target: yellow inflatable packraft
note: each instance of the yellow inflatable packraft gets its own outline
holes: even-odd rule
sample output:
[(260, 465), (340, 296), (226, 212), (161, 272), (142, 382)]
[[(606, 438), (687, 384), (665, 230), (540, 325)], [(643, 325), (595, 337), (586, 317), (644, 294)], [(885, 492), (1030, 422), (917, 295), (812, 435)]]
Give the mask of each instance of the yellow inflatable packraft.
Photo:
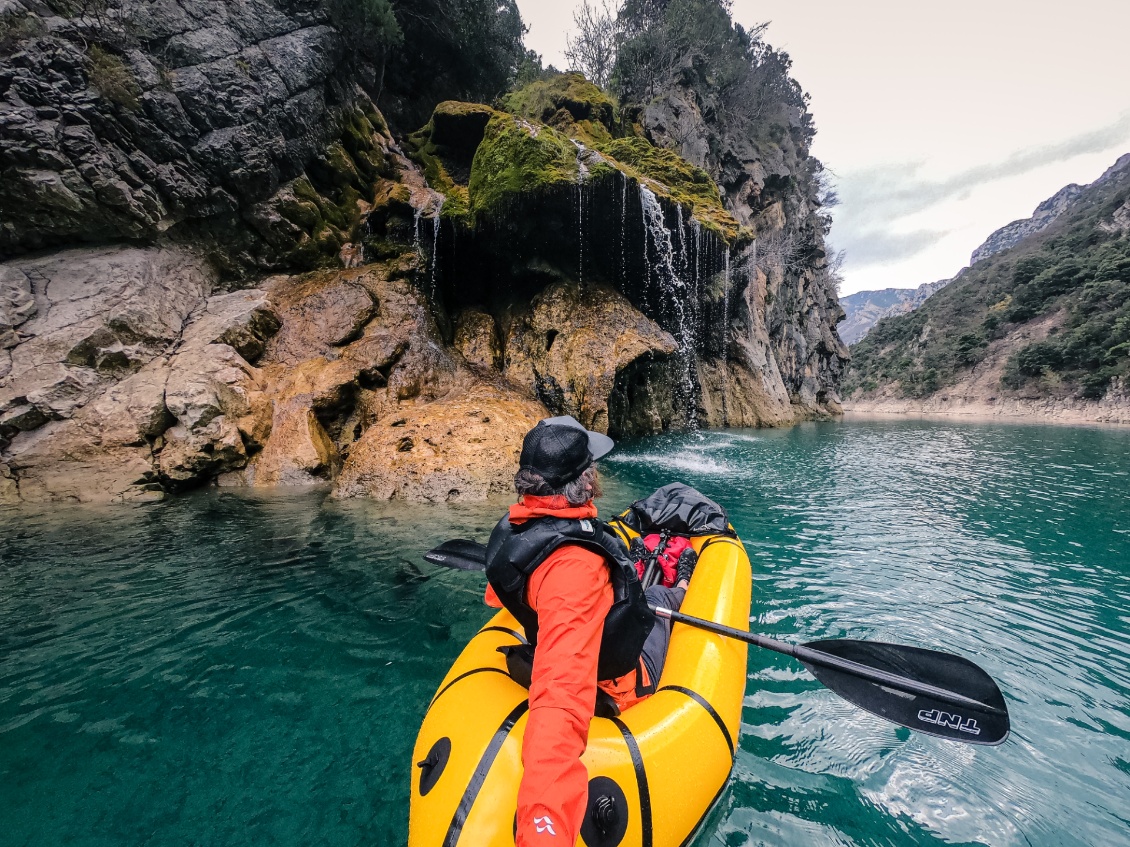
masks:
[[(747, 647), (744, 643), (675, 623), (657, 692), (613, 719), (593, 718), (584, 761), (590, 778), (589, 809), (578, 843), (590, 847), (678, 847), (689, 841), (723, 790), (732, 767), (745, 687)], [(521, 753), (528, 708), (527, 690), (510, 678), (498, 647), (524, 642), (521, 626), (503, 609), (472, 638), (442, 682), (425, 715), (413, 753), (409, 847), (513, 847), (518, 786), (522, 775)], [(751, 570), (747, 555), (738, 538), (703, 535), (692, 540), (701, 557), (680, 611), (747, 631), (751, 596)]]

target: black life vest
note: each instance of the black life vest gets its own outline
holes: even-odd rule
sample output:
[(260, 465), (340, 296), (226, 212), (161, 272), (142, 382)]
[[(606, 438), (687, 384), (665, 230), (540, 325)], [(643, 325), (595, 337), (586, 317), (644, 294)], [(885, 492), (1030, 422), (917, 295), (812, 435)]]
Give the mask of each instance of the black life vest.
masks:
[(603, 556), (609, 567), (614, 597), (612, 606), (605, 619), (598, 663), (598, 679), (607, 680), (621, 676), (636, 668), (645, 641), (655, 622), (655, 617), (647, 605), (634, 564), (629, 560), (625, 546), (607, 525), (597, 519), (533, 518), (516, 526), (505, 516), (495, 528), (488, 543), (486, 573), (489, 582), (499, 599), (521, 624), (531, 645), (537, 645), (538, 615), (526, 602), (526, 590), (530, 576), (556, 549), (567, 544), (577, 545)]

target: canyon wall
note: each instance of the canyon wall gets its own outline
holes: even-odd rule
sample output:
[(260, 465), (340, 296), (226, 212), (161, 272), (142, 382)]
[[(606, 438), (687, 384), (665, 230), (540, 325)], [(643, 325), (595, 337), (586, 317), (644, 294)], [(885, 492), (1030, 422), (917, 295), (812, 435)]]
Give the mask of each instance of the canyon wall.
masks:
[[(822, 239), (814, 209), (779, 176), (803, 157), (744, 162), (764, 201), (716, 175), (716, 164), (666, 142), (658, 114), (630, 119), (583, 77), (565, 75), (516, 92), (495, 105), (441, 102), (421, 131), (396, 139), (373, 101), (372, 74), (350, 54), (325, 3), (258, 0), (237, 4), (192, 0), (105, 4), (106, 16), (68, 14), (66, 4), (0, 0), (0, 397), (0, 501), (147, 501), (207, 484), (242, 486), (332, 484), (338, 496), (400, 497), (434, 502), (477, 498), (508, 490), (522, 434), (542, 416), (567, 413), (617, 437), (704, 426), (780, 425), (838, 411), (836, 385), (846, 354), (834, 331), (839, 308), (821, 270)], [(759, 247), (786, 240), (806, 261), (759, 261)]]

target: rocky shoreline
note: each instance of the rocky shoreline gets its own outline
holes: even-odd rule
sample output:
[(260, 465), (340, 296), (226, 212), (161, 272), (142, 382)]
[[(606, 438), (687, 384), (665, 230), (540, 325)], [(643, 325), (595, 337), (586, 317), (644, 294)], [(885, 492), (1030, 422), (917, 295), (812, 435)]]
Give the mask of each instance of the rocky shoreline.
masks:
[(957, 397), (948, 395), (931, 397), (924, 400), (892, 399), (845, 401), (843, 405), (845, 419), (859, 419), (873, 417), (953, 418), (975, 421), (1041, 423), (1072, 425), (1101, 424), (1130, 425), (1130, 395), (1111, 393), (1100, 401), (1086, 401), (1075, 398), (1057, 399), (996, 398), (992, 399)]

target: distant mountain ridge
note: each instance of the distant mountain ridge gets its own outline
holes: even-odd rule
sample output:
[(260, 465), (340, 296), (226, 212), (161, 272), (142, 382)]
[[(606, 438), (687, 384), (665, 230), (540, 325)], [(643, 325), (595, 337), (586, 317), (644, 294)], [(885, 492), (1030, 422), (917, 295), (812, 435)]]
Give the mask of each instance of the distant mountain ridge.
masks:
[(981, 249), (983, 256), (914, 312), (884, 320), (852, 348), (853, 361), (845, 389), (854, 409), (902, 409), (909, 402), (916, 408), (936, 410), (1027, 408), (1035, 414), (1077, 406), (1094, 420), (1130, 418), (1130, 154), (1126, 154), (1089, 186), (1067, 186), (1039, 207), (1033, 218), (998, 230)]
[[(863, 339), (878, 322), (884, 318), (908, 313), (920, 307), (929, 296), (953, 281), (948, 279), (924, 284), (915, 289), (890, 288), (881, 290), (859, 292), (839, 299), (847, 317), (838, 326), (840, 337), (849, 346)], [(1114, 178), (1130, 164), (1130, 154), (1125, 154), (1090, 186), (1069, 184), (1038, 205), (1031, 217), (1014, 221), (995, 231), (971, 254), (970, 266), (1016, 245), (1023, 240), (1048, 228), (1079, 199), (1086, 189), (1099, 187)]]
[(915, 289), (890, 288), (874, 291), (864, 291), (839, 298), (847, 316), (838, 326), (839, 334), (845, 344), (851, 345), (862, 339), (878, 321), (886, 317), (908, 313), (919, 307), (932, 294), (952, 281), (947, 279), (924, 284)]
[(1069, 184), (1052, 196), (1038, 205), (1031, 217), (1014, 221), (995, 231), (971, 255), (970, 266), (1015, 245), (1023, 239), (1044, 230), (1052, 223), (1076, 201), (1084, 189), (1079, 184)]

